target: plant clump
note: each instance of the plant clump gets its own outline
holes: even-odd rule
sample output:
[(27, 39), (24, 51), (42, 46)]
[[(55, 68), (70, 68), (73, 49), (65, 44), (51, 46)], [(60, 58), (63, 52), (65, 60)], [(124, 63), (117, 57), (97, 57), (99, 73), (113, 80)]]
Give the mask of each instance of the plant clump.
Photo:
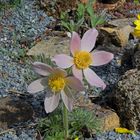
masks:
[(5, 9), (15, 7), (20, 4), (21, 0), (0, 0), (0, 10), (3, 9)]
[[(84, 109), (77, 108), (73, 110), (74, 111), (68, 114), (69, 120), (69, 127), (70, 139), (75, 139), (78, 137), (79, 139), (88, 137), (92, 137), (92, 134), (99, 133), (100, 131), (101, 126), (101, 122), (95, 115), (95, 114)], [(63, 140), (64, 134), (62, 130), (63, 130), (63, 128), (62, 113), (60, 108), (57, 109), (59, 110), (57, 110), (51, 114), (49, 114), (49, 116), (40, 120), (38, 124), (37, 128), (41, 133), (45, 140)]]

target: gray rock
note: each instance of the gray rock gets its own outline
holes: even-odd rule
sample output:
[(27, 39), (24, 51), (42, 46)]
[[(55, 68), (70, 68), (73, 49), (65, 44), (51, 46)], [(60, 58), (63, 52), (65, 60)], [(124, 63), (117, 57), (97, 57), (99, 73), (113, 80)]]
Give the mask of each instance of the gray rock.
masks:
[(118, 83), (116, 89), (114, 89), (112, 96), (112, 103), (121, 119), (123, 126), (124, 126), (130, 129), (135, 130), (140, 130), (140, 71), (136, 69), (134, 69), (127, 71), (122, 77)]
[(135, 50), (135, 52), (133, 58), (133, 66), (139, 69), (140, 69), (140, 44), (138, 44)]

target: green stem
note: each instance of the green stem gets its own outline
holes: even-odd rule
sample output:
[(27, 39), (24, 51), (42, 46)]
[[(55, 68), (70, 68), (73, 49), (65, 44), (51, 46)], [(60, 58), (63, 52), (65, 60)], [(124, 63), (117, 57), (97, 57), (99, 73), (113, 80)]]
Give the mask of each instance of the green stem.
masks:
[(63, 122), (64, 128), (65, 140), (67, 140), (69, 135), (68, 132), (68, 113), (67, 109), (64, 104), (63, 102)]

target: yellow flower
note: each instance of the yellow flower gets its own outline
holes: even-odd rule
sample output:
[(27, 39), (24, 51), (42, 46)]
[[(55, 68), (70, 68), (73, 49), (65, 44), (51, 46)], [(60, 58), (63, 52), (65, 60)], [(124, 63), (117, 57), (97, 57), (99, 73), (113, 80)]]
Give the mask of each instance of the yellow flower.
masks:
[(115, 132), (117, 133), (126, 134), (130, 133), (129, 134), (135, 135), (134, 131), (130, 130), (126, 129), (128, 128), (124, 128), (118, 127), (120, 128), (115, 128)]
[(138, 14), (137, 18), (138, 19), (134, 21), (134, 23), (136, 26), (140, 26), (140, 14)]
[(137, 15), (137, 20), (134, 21), (134, 23), (136, 26), (134, 29), (134, 30), (133, 34), (138, 38), (140, 38), (140, 14)]
[(139, 25), (135, 27), (133, 34), (138, 38), (140, 38), (140, 25)]

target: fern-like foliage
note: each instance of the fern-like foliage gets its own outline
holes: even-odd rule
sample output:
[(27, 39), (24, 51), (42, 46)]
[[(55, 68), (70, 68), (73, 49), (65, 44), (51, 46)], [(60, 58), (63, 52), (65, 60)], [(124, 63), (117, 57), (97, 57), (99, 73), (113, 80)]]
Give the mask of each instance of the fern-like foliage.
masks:
[[(96, 133), (100, 132), (101, 121), (91, 112), (87, 110), (79, 108), (77, 108), (72, 111), (72, 112), (69, 113), (69, 129), (70, 139), (74, 139), (77, 137), (81, 139), (81, 138), (88, 137), (92, 137), (92, 134), (93, 132)], [(64, 139), (63, 126), (63, 121), (61, 109), (61, 104), (60, 106), (57, 110), (50, 114), (45, 118), (40, 120), (40, 121), (38, 124), (37, 128), (41, 133), (44, 137), (44, 139), (49, 140), (58, 140)]]

